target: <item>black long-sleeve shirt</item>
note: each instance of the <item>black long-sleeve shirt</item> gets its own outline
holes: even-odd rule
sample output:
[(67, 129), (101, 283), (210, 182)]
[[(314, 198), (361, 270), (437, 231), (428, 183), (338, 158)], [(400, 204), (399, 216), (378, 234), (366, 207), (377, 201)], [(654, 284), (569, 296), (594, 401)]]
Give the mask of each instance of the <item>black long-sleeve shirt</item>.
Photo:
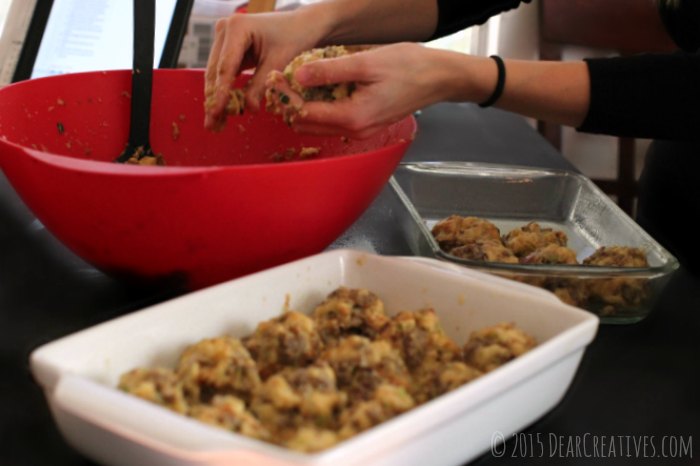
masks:
[(700, 54), (679, 52), (675, 54), (642, 54), (633, 56), (597, 59), (587, 59), (591, 86), (589, 110), (583, 123), (578, 129), (582, 131), (633, 137), (673, 140), (700, 140)]
[[(700, 53), (679, 52), (675, 54), (644, 54), (632, 56), (586, 60), (590, 75), (591, 89), (589, 111), (579, 131), (622, 136), (676, 140), (700, 140)], [(439, 37), (475, 24), (481, 24), (491, 16), (516, 7), (530, 0), (436, 0), (439, 8), (438, 23), (434, 37)]]
[(433, 38), (441, 37), (461, 30), (474, 25), (484, 23), (491, 17), (507, 10), (518, 7), (522, 3), (530, 3), (531, 0), (437, 0), (438, 8), (438, 24), (435, 32)]

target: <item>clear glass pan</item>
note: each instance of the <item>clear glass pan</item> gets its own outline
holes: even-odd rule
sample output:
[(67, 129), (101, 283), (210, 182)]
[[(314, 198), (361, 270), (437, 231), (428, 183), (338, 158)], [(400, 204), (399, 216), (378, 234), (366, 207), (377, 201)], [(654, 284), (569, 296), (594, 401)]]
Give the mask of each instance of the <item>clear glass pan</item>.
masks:
[[(650, 311), (656, 298), (673, 271), (678, 268), (678, 261), (629, 217), (585, 176), (566, 171), (461, 162), (401, 163), (390, 183), (406, 210), (399, 213), (402, 229), (414, 254), (446, 260), (545, 288), (554, 292), (563, 300), (598, 314), (602, 323), (632, 323), (643, 319)], [(602, 246), (627, 246), (640, 248), (647, 254), (648, 268), (624, 268), (577, 265), (534, 265), (482, 262), (459, 258), (441, 250), (430, 231), (435, 223), (453, 214), (485, 218), (498, 226), (502, 234), (535, 220), (542, 226), (563, 230), (568, 236), (568, 246), (575, 251), (579, 262)]]

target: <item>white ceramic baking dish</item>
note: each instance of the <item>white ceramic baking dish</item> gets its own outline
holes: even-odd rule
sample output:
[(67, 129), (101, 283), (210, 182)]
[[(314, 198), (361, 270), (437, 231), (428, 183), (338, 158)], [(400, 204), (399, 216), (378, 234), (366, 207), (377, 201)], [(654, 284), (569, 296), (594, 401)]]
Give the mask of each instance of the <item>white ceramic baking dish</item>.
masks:
[[(101, 463), (115, 465), (180, 465), (287, 464), (302, 465), (417, 464), (444, 465), (464, 463), (488, 450), (493, 438), (523, 429), (555, 406), (566, 392), (585, 349), (597, 331), (598, 317), (565, 304), (543, 290), (432, 259), (382, 256), (348, 250), (334, 250), (212, 287), (121, 317), (42, 346), (31, 354), (31, 370), (42, 387), (59, 428), (69, 443), (85, 455)], [(464, 343), (472, 330), (503, 321), (512, 321), (539, 340), (538, 347), (481, 378), (318, 454), (298, 453), (208, 426), (115, 389), (119, 374), (137, 366), (173, 365), (178, 354), (188, 345), (203, 338), (227, 334), (241, 336), (250, 333), (259, 321), (270, 318), (289, 308), (308, 312), (337, 286), (369, 288), (383, 299), (390, 313), (434, 306), (448, 335)]]

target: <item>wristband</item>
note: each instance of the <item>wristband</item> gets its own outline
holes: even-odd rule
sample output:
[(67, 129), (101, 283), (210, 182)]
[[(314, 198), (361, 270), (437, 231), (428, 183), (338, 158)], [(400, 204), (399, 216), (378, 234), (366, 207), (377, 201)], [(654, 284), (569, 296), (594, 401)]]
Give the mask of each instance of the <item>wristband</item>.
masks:
[(489, 57), (494, 60), (497, 66), (498, 72), (497, 80), (495, 89), (489, 98), (485, 101), (478, 105), (483, 108), (489, 107), (495, 104), (501, 96), (504, 89), (505, 84), (506, 74), (505, 65), (501, 57), (497, 55), (492, 55)]

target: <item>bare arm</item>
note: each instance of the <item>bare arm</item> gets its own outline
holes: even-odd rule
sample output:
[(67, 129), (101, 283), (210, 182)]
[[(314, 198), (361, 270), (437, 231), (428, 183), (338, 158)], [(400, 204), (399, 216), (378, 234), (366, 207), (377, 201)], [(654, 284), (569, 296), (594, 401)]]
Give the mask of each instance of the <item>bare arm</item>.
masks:
[[(582, 123), (588, 110), (590, 97), (590, 85), (587, 65), (582, 61), (561, 62), (510, 60), (505, 60), (506, 80), (503, 94), (496, 104), (497, 107), (541, 120), (577, 127)], [(494, 90), (496, 79), (496, 64), (490, 59), (478, 59), (471, 57), (466, 61), (470, 62), (469, 67), (483, 70), (474, 72), (472, 80), (484, 80), (476, 86)], [(477, 96), (465, 96), (467, 100), (477, 102), (485, 101), (486, 98), (479, 100)], [(471, 86), (460, 86), (463, 91)], [(488, 68), (492, 69), (490, 73), (486, 73)]]
[(437, 0), (328, 0), (310, 6), (301, 14), (306, 14), (310, 21), (321, 18), (321, 23), (325, 24), (327, 34), (318, 42), (322, 44), (386, 43), (401, 41), (424, 41), (432, 35), (437, 25), (438, 17)]
[[(355, 81), (358, 89), (348, 100), (333, 102), (309, 102), (304, 105), (305, 112), (294, 124), (299, 130), (321, 133), (339, 133), (357, 137), (366, 137), (383, 126), (398, 120), (416, 110), (440, 101), (480, 103), (486, 101), (496, 87), (497, 67), (493, 59), (427, 48), (417, 44), (403, 43), (381, 47), (371, 51), (307, 64), (297, 71), (296, 77), (302, 85), (311, 86), (336, 82)], [(577, 127), (586, 116), (589, 104), (590, 87), (587, 65), (583, 62), (545, 62), (505, 60), (506, 78), (504, 92), (495, 106), (528, 116)]]
[(240, 72), (245, 63), (255, 66), (256, 70), (246, 95), (248, 108), (257, 109), (262, 94), (266, 75), (273, 69), (282, 69), (294, 56), (317, 45), (338, 44), (381, 43), (399, 40), (424, 40), (434, 32), (437, 24), (438, 10), (436, 0), (328, 0), (291, 11), (262, 14), (236, 14), (218, 21), (214, 41), (207, 66), (205, 89), (207, 104), (205, 127), (214, 128), (223, 117), (230, 84)]

